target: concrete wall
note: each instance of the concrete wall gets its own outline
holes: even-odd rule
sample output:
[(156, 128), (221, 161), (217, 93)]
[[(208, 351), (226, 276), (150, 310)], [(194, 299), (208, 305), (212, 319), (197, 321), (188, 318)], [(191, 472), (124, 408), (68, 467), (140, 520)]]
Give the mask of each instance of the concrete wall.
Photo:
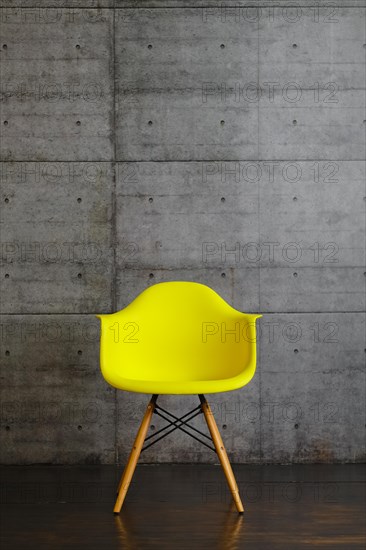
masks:
[[(38, 3), (33, 0), (2, 0), (0, 37), (1, 83), (1, 199), (1, 460), (5, 463), (111, 463), (125, 460), (149, 396), (115, 391), (103, 381), (99, 368), (99, 323), (93, 313), (115, 311), (127, 305), (143, 288), (160, 281), (191, 280), (209, 284), (238, 310), (263, 313), (259, 326), (257, 375), (249, 385), (235, 392), (211, 396), (211, 403), (233, 462), (303, 462), (362, 461), (365, 457), (365, 118), (365, 4), (359, 0), (318, 4), (278, 2), (263, 2), (259, 12), (241, 2), (228, 3), (151, 0), (140, 2), (116, 0)], [(216, 456), (180, 432), (145, 452), (142, 461), (214, 461)], [(197, 398), (163, 396), (160, 402), (178, 415), (197, 403)], [(164, 424), (154, 419), (155, 430)]]

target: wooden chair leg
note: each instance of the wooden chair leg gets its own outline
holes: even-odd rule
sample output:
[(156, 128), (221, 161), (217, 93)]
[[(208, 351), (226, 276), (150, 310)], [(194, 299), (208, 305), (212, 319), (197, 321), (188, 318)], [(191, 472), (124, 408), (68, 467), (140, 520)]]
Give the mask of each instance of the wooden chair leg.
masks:
[(127, 463), (121, 478), (118, 489), (118, 494), (113, 513), (118, 514), (120, 511), (126, 495), (134, 473), (138, 459), (140, 455), (149, 425), (155, 408), (155, 405), (158, 395), (153, 395), (148, 405), (139, 429), (136, 437)]
[(199, 395), (203, 412), (218, 456), (223, 469), (231, 492), (238, 512), (243, 514), (244, 508), (239, 493), (239, 491), (231, 465), (223, 442), (211, 409), (206, 399), (203, 395)]

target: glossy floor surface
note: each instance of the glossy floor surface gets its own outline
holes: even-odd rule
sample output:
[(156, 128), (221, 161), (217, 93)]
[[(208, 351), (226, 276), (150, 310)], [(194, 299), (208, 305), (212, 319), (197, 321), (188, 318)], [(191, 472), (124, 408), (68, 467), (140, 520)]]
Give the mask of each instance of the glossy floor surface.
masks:
[(120, 515), (116, 516), (112, 513), (116, 488), (122, 468), (111, 466), (5, 466), (1, 468), (1, 549), (7, 549), (136, 549), (248, 549), (285, 550), (312, 548), (339, 550), (365, 549), (365, 465), (296, 465), (290, 466), (260, 465), (233, 465), (245, 509), (244, 515), (238, 515), (232, 503), (221, 467), (213, 465), (147, 465), (139, 464)]

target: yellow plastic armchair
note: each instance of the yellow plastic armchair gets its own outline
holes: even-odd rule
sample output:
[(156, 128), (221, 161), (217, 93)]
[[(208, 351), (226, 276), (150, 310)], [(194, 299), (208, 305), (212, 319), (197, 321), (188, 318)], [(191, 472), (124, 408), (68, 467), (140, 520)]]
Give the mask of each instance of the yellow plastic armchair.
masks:
[[(241, 313), (233, 308), (214, 291), (205, 285), (193, 282), (168, 282), (155, 284), (145, 290), (123, 310), (112, 314), (96, 315), (101, 321), (100, 365), (102, 373), (106, 381), (116, 388), (127, 391), (153, 394), (146, 411), (120, 482), (114, 512), (119, 514), (133, 475), (140, 453), (154, 442), (143, 447), (144, 442), (159, 434), (159, 440), (178, 428), (198, 440), (197, 433), (205, 440), (198, 439), (217, 453), (223, 468), (238, 511), (244, 512), (234, 475), (215, 421), (204, 394), (230, 391), (240, 388), (249, 382), (254, 375), (256, 367), (256, 319), (262, 315)], [(157, 403), (158, 394), (199, 394), (200, 406), (179, 418), (161, 408)], [(169, 424), (151, 436), (145, 438), (153, 413), (164, 418)], [(188, 422), (200, 413), (204, 414), (211, 437), (192, 427)], [(161, 436), (169, 428), (169, 432)]]

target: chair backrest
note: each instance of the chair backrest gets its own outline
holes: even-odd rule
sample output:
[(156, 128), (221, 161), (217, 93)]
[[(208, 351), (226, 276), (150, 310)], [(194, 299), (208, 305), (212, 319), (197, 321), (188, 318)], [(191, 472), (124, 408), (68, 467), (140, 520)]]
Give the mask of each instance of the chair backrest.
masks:
[(250, 377), (254, 374), (256, 354), (256, 337), (255, 320), (262, 315), (254, 314), (245, 314), (234, 309), (213, 290), (207, 286), (199, 283), (175, 281), (156, 284), (146, 289), (139, 295), (124, 309), (113, 314), (97, 315), (101, 322), (101, 366), (103, 377), (113, 385), (114, 375), (137, 380), (216, 380), (236, 376), (245, 369), (253, 369)]

